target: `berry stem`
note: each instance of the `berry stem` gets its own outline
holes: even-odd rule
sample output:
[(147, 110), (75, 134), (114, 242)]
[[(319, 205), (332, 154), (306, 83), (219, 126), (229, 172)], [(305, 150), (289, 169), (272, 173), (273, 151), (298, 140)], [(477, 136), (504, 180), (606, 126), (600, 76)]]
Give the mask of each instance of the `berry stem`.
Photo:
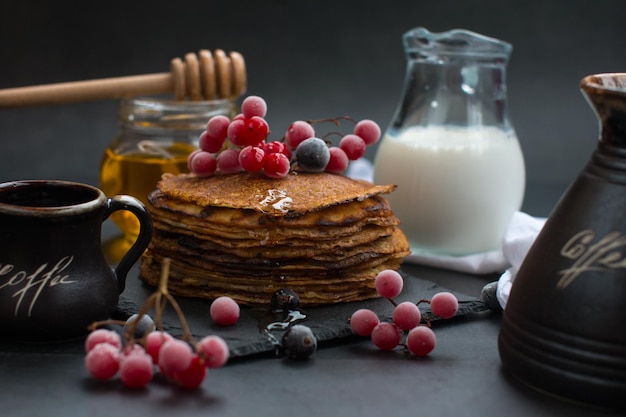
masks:
[(329, 136), (336, 135), (341, 138), (345, 135), (343, 132), (337, 131), (332, 131), (327, 133), (321, 138), (321, 139), (325, 141), (330, 147), (330, 143), (327, 139)]
[(318, 123), (331, 122), (337, 126), (340, 126), (340, 122), (341, 120), (345, 120), (353, 122), (355, 124), (357, 123), (355, 119), (350, 116), (338, 116), (340, 117), (328, 118), (316, 119), (312, 119), (306, 120), (306, 122), (312, 125), (316, 123)]
[(392, 298), (387, 298), (388, 301), (395, 307), (399, 306), (398, 305), (398, 303)]
[(185, 341), (191, 342), (195, 342), (186, 319), (179, 305), (173, 296), (168, 292), (168, 283), (171, 259), (167, 257), (162, 260), (162, 267), (159, 285), (157, 290), (148, 300), (155, 296), (155, 307), (158, 307), (155, 316), (155, 323), (161, 323), (162, 314), (168, 302), (177, 315), (184, 333), (182, 337)]
[(165, 257), (162, 262), (162, 267), (160, 280), (157, 292), (164, 295), (168, 294), (168, 283), (171, 260), (172, 259)]
[(171, 306), (175, 311), (181, 324), (183, 330), (183, 334), (182, 338), (186, 341), (195, 344), (196, 342), (190, 330), (190, 328), (184, 315), (179, 305), (173, 296), (172, 297), (169, 293), (165, 295)]
[(95, 330), (103, 326), (114, 324), (117, 325), (124, 325), (125, 321), (120, 320), (116, 320), (108, 319), (110, 320), (106, 320), (96, 321), (92, 322), (87, 328), (90, 332)]

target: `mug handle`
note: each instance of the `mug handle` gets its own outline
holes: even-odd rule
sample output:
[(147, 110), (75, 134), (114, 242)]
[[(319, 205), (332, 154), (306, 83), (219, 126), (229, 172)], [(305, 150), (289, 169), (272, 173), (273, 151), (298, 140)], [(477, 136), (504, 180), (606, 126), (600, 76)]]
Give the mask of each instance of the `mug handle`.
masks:
[(126, 279), (128, 273), (131, 268), (144, 252), (148, 245), (152, 236), (153, 228), (152, 221), (149, 213), (143, 204), (137, 199), (128, 195), (115, 195), (106, 200), (103, 221), (107, 219), (113, 212), (120, 210), (127, 210), (134, 214), (140, 222), (140, 230), (137, 239), (131, 247), (122, 258), (115, 269), (115, 274), (118, 281), (118, 285), (119, 293), (122, 293), (125, 287)]

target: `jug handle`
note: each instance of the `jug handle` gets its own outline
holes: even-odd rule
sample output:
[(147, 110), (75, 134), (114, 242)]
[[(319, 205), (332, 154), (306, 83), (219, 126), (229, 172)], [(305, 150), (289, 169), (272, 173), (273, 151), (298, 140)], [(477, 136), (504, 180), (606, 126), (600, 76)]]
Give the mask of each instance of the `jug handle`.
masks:
[(149, 213), (143, 204), (137, 199), (131, 196), (125, 195), (117, 195), (108, 198), (105, 207), (103, 221), (107, 219), (113, 212), (120, 210), (127, 210), (134, 214), (140, 222), (140, 230), (137, 239), (115, 268), (114, 272), (118, 282), (118, 287), (119, 293), (122, 293), (125, 287), (126, 279), (128, 273), (131, 268), (144, 252), (148, 245), (152, 237), (153, 227), (152, 221)]

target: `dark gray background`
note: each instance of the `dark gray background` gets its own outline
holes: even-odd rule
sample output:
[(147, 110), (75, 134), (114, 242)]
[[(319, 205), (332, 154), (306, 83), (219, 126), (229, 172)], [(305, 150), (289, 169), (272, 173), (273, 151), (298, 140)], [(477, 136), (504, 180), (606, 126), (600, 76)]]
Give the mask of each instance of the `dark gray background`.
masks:
[[(400, 97), (406, 63), (401, 42), (403, 32), (421, 25), (435, 32), (462, 27), (508, 41), (515, 46), (508, 69), (510, 113), (524, 152), (529, 184), (544, 183), (563, 187), (571, 182), (589, 158), (598, 136), (598, 121), (578, 89), (580, 78), (592, 73), (626, 71), (626, 2), (618, 0), (570, 0), (536, 1), (521, 0), (353, 1), (156, 1), (58, 2), (13, 0), (0, 3), (0, 88), (168, 71), (169, 59), (205, 48), (241, 51), (247, 60), (250, 94), (262, 95), (269, 104), (268, 120), (273, 131), (280, 135), (293, 120), (345, 115), (374, 119), (384, 127), (389, 123)], [(61, 178), (96, 184), (100, 155), (116, 131), (117, 101), (103, 101), (43, 107), (0, 110), (0, 181), (30, 178)], [(373, 158), (374, 148), (367, 155)]]

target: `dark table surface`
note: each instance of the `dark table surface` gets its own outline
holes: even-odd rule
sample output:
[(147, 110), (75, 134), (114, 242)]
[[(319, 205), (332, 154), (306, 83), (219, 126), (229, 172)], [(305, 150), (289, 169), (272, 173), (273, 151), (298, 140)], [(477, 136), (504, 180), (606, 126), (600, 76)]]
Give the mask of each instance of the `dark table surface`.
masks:
[[(437, 346), (428, 358), (405, 357), (400, 351), (381, 352), (366, 338), (349, 338), (323, 344), (310, 360), (300, 362), (267, 355), (240, 358), (219, 369), (211, 369), (201, 389), (188, 392), (157, 381), (140, 391), (125, 390), (119, 382), (100, 383), (89, 377), (83, 365), (84, 355), (79, 349), (58, 349), (54, 344), (25, 349), (0, 349), (0, 416), (150, 416), (165, 415), (188, 416), (388, 416), (584, 416), (613, 414), (572, 404), (538, 393), (514, 380), (502, 370), (497, 348), (497, 338), (501, 320), (501, 314), (488, 312), (470, 315), (448, 322), (438, 322), (436, 326)], [(496, 279), (497, 275), (470, 275), (415, 265), (406, 265), (402, 268), (413, 276), (432, 281), (443, 287), (477, 297), (484, 285)], [(546, 216), (563, 189), (534, 188), (525, 207), (533, 214)]]

